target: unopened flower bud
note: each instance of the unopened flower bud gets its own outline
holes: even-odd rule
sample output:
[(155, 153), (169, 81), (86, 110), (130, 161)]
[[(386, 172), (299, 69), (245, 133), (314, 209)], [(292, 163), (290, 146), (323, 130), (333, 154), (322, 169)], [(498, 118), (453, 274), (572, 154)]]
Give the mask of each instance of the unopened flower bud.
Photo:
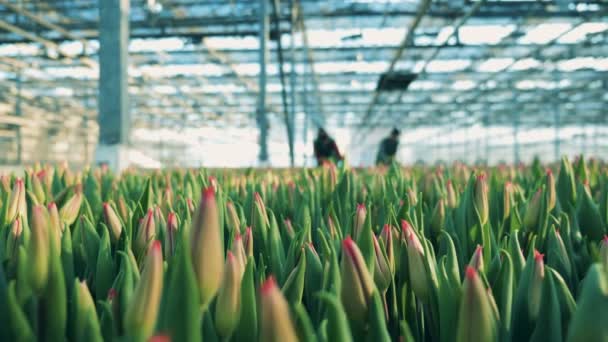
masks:
[(241, 262), (228, 250), (223, 276), (222, 285), (218, 293), (217, 301), (215, 307), (215, 325), (217, 333), (224, 338), (229, 338), (239, 322), (240, 314), (240, 303), (241, 281), (244, 269), (241, 267)]
[(374, 277), (374, 281), (377, 287), (382, 294), (388, 289), (392, 280), (392, 273), (385, 250), (380, 244), (376, 236), (372, 234), (373, 241), (374, 245), (375, 258)]
[(485, 224), (487, 222), (489, 214), (488, 191), (488, 186), (486, 176), (485, 174), (479, 174), (476, 179), (474, 191), (474, 203), (480, 218), (481, 224)]
[(110, 236), (113, 242), (117, 242), (120, 238), (122, 231), (122, 224), (118, 216), (111, 205), (106, 201), (103, 205), (103, 217), (106, 224), (109, 230)]
[(236, 210), (235, 205), (231, 202), (227, 201), (229, 202), (226, 202), (226, 225), (230, 231), (234, 230), (238, 231), (240, 229), (241, 225), (239, 217)]
[(49, 236), (49, 221), (48, 214), (45, 207), (41, 205), (35, 205), (32, 210), (31, 234), (27, 252), (28, 260), (28, 270), (30, 284), (35, 291), (39, 293), (43, 290), (46, 285), (48, 277), (50, 247)]
[(348, 236), (343, 242), (341, 269), (341, 300), (347, 315), (350, 320), (359, 324), (365, 324), (367, 315), (369, 304), (374, 291), (374, 283), (361, 253), (354, 241)]
[(546, 193), (547, 201), (547, 209), (548, 211), (552, 210), (555, 206), (556, 202), (556, 194), (555, 179), (553, 174), (551, 170), (549, 168), (546, 173), (545, 184)]
[(358, 239), (360, 233), (363, 229), (365, 223), (367, 212), (367, 210), (364, 204), (358, 204), (357, 206), (353, 229), (353, 238)]
[(436, 205), (433, 211), (430, 224), (431, 230), (435, 235), (439, 235), (445, 223), (446, 212), (445, 207), (444, 200), (439, 200)]
[(245, 233), (243, 237), (243, 246), (247, 257), (253, 256), (253, 245), (254, 241), (253, 240), (252, 229), (251, 227), (247, 227)]
[(66, 201), (60, 210), (59, 214), (62, 222), (70, 227), (74, 223), (78, 216), (82, 202), (82, 195), (81, 191), (76, 190), (73, 196)]
[(380, 239), (383, 243), (385, 247), (388, 262), (392, 273), (394, 274), (395, 270), (395, 257), (393, 237), (393, 228), (390, 224), (385, 224), (382, 230), (380, 235)]
[(535, 318), (537, 317), (540, 309), (542, 294), (543, 282), (545, 274), (543, 257), (544, 255), (535, 250), (534, 255), (535, 263), (533, 272), (530, 281), (528, 292), (528, 308), (530, 317)]
[(456, 338), (456, 342), (484, 341), (495, 341), (497, 338), (497, 321), (491, 305), (490, 293), (485, 289), (482, 281), (474, 268), (469, 265), (466, 269), (458, 318), (457, 334)]
[(146, 339), (150, 337), (154, 331), (160, 306), (163, 284), (163, 259), (161, 245), (159, 241), (154, 241), (151, 245), (146, 256), (145, 262), (141, 276), (138, 282), (124, 316), (124, 324), (126, 333), (138, 339)]
[(476, 249), (469, 263), (469, 266), (472, 267), (479, 273), (484, 271), (483, 252), (483, 248), (481, 245), (477, 245)]
[(26, 219), (27, 217), (27, 210), (25, 198), (25, 191), (24, 184), (22, 179), (18, 178), (15, 182), (9, 198), (7, 203), (8, 207), (5, 218), (7, 223), (12, 222), (16, 217), (20, 216)]
[(447, 204), (449, 208), (456, 208), (458, 204), (457, 201), (457, 197), (451, 180), (448, 180), (446, 184), (446, 190)]
[(539, 220), (542, 195), (542, 189), (539, 189), (534, 195), (527, 205), (527, 208), (524, 216), (523, 223), (524, 227), (530, 230), (535, 229), (537, 225)]
[(203, 191), (200, 204), (193, 223), (190, 240), (191, 244), (192, 259), (197, 280), (201, 296), (201, 306), (206, 308), (209, 303), (215, 296), (221, 284), (224, 265), (224, 256), (221, 237), (222, 231), (219, 223), (218, 210), (214, 189), (211, 186)]
[(296, 331), (290, 317), (289, 307), (287, 302), (277, 285), (273, 277), (269, 277), (261, 287), (261, 298), (260, 302), (261, 306), (261, 323), (260, 340), (267, 342), (294, 342), (298, 341)]
[(174, 255), (175, 251), (178, 231), (178, 224), (177, 217), (174, 212), (170, 212), (167, 217), (167, 233), (165, 241), (165, 255), (168, 257)]
[(156, 233), (156, 228), (153, 209), (149, 209), (147, 213), (144, 217), (140, 222), (137, 232), (135, 240), (133, 241), (134, 245), (134, 252), (138, 257), (148, 250), (150, 243), (155, 239)]

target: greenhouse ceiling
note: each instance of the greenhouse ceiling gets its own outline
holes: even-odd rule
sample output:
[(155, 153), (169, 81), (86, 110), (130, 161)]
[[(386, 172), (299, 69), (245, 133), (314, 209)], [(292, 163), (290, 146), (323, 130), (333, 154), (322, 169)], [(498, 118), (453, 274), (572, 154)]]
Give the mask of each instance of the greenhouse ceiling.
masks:
[[(367, 0), (333, 1), (296, 0), (280, 2), (278, 31), (271, 20), (268, 68), (269, 111), (279, 116), (283, 107), (276, 37), (280, 36), (284, 59), (283, 69), (288, 78), (294, 73), (296, 94), (295, 112), (312, 116), (317, 124), (330, 123), (353, 128), (363, 133), (375, 126), (467, 125), (486, 124), (509, 125), (517, 118), (523, 126), (536, 127), (550, 125), (554, 110), (562, 112), (561, 124), (605, 122), (608, 99), (608, 4), (603, 1), (571, 1)], [(259, 51), (257, 1), (217, 0), (131, 0), (131, 28), (129, 81), (134, 125), (140, 128), (158, 127), (247, 126), (254, 122), (258, 93)], [(14, 93), (18, 82), (34, 106), (66, 116), (66, 108), (91, 117), (95, 117), (98, 73), (98, 0), (0, 0), (0, 79), (6, 94)], [(414, 75), (410, 84), (397, 90), (382, 92), (381, 75)], [(0, 100), (10, 102), (10, 96), (4, 95)]]

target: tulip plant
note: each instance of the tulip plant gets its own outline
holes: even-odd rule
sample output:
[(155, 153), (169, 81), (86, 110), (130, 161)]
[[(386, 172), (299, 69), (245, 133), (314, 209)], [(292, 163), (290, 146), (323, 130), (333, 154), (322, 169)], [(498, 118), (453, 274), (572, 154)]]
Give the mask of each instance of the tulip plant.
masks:
[(360, 170), (328, 164), (316, 169), (264, 170), (168, 170), (151, 172), (130, 170), (117, 175), (106, 169), (88, 169), (77, 173), (64, 166), (35, 166), (21, 175), (0, 176), (0, 341), (282, 341), (608, 341), (608, 165), (579, 157), (572, 165), (567, 158), (547, 168), (536, 162), (529, 166), (470, 167), (459, 163), (449, 167), (380, 168)]

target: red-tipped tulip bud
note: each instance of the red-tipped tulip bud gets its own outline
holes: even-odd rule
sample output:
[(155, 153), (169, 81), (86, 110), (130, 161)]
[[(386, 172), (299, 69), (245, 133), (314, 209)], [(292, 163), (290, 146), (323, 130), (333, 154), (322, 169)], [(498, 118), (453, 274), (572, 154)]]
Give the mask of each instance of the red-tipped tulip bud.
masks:
[(14, 259), (17, 255), (19, 244), (23, 230), (22, 221), (20, 218), (16, 218), (11, 226), (9, 234), (7, 238), (7, 243), (6, 252), (9, 259)]
[(0, 175), (0, 184), (4, 192), (8, 193), (11, 191), (10, 182), (10, 177), (6, 175)]
[(382, 230), (380, 235), (380, 239), (384, 244), (388, 261), (391, 271), (394, 275), (395, 269), (395, 256), (393, 238), (393, 229), (391, 225), (385, 224)]
[(194, 268), (201, 296), (201, 306), (206, 307), (216, 294), (221, 284), (224, 265), (224, 255), (221, 236), (222, 232), (219, 222), (218, 211), (214, 189), (210, 187), (203, 191), (200, 204), (191, 231), (191, 249)]
[(62, 222), (70, 227), (74, 223), (78, 216), (82, 202), (82, 192), (77, 190), (73, 196), (66, 201), (60, 210), (59, 214)]
[(469, 263), (469, 266), (473, 268), (478, 272), (483, 272), (484, 270), (483, 255), (483, 248), (481, 245), (477, 245), (476, 249)]
[(497, 323), (496, 316), (491, 304), (491, 294), (485, 289), (482, 281), (474, 268), (469, 265), (466, 270), (461, 299), (457, 330), (456, 342), (487, 341), (495, 341), (497, 338)]
[(148, 250), (150, 243), (155, 239), (156, 233), (156, 226), (154, 218), (154, 213), (153, 209), (149, 209), (147, 213), (144, 217), (140, 222), (134, 243), (134, 252), (138, 257)]
[(253, 245), (254, 241), (253, 240), (252, 229), (251, 227), (247, 227), (245, 233), (243, 237), (243, 245), (247, 257), (253, 256)]
[(261, 287), (261, 298), (260, 302), (261, 306), (261, 323), (260, 340), (267, 342), (294, 342), (298, 340), (294, 326), (290, 317), (289, 307), (287, 302), (277, 285), (273, 277), (269, 277)]
[(244, 270), (241, 265), (241, 262), (228, 250), (223, 276), (222, 285), (219, 291), (215, 307), (215, 325), (218, 335), (225, 339), (229, 338), (239, 322), (240, 314), (240, 296), (242, 275)]
[(263, 200), (261, 196), (258, 192), (255, 192), (254, 195), (254, 202), (261, 212), (263, 219), (264, 217), (264, 219), (267, 226), (269, 224), (268, 217), (265, 205)]
[(122, 232), (122, 224), (118, 216), (111, 205), (105, 201), (103, 204), (103, 217), (107, 227), (108, 227), (111, 239), (114, 242), (118, 241)]
[(232, 252), (239, 263), (241, 267), (241, 270), (244, 272), (247, 261), (247, 256), (244, 247), (243, 243), (242, 236), (237, 232), (231, 246), (231, 252)]
[(403, 223), (408, 221), (402, 221), (402, 227), (410, 227), (408, 228), (404, 228), (405, 237), (407, 242), (406, 249), (407, 247), (408, 263), (409, 277), (414, 294), (421, 300), (426, 301), (429, 295), (430, 286), (429, 275), (425, 266), (425, 254), (424, 249), (417, 235), (409, 225), (403, 225)]
[(159, 241), (154, 241), (151, 245), (146, 256), (144, 267), (140, 278), (134, 291), (128, 307), (125, 313), (124, 320), (125, 331), (130, 335), (139, 339), (147, 339), (153, 334), (156, 323), (160, 305), (163, 285), (163, 259), (161, 245)]
[(482, 224), (484, 224), (487, 222), (489, 213), (488, 192), (488, 186), (486, 176), (485, 174), (479, 174), (476, 179), (474, 191), (474, 202)]
[(348, 236), (343, 242), (341, 269), (341, 300), (347, 315), (350, 320), (358, 324), (365, 324), (367, 316), (369, 304), (374, 291), (374, 283), (360, 251), (354, 241)]
[(542, 189), (539, 189), (534, 195), (528, 204), (523, 220), (523, 224), (526, 229), (532, 229), (536, 228), (539, 220), (541, 203), (542, 195)]
[(6, 219), (6, 223), (12, 222), (16, 217), (20, 216), (25, 219), (27, 214), (27, 209), (25, 199), (25, 191), (24, 184), (22, 179), (17, 179), (14, 185), (7, 203), (8, 206), (5, 219)]
[(166, 212), (170, 211), (173, 207), (173, 192), (170, 186), (166, 187), (163, 193), (163, 207), (166, 211)]
[(380, 244), (376, 236), (372, 234), (374, 245), (375, 258), (374, 279), (376, 286), (381, 293), (384, 293), (388, 288), (392, 280), (392, 273), (390, 265), (384, 248)]
[(456, 208), (458, 204), (457, 201), (457, 197), (451, 180), (448, 180), (446, 184), (446, 194), (447, 204), (449, 208)]
[(363, 229), (365, 223), (367, 212), (367, 210), (364, 204), (358, 204), (357, 206), (355, 220), (354, 219), (353, 235), (354, 239), (358, 239), (360, 233)]
[(549, 169), (548, 169), (546, 174), (545, 185), (547, 200), (547, 210), (551, 210), (555, 207), (556, 201), (556, 192), (555, 179), (553, 174), (551, 170)]
[(165, 253), (166, 257), (174, 255), (175, 251), (178, 231), (179, 224), (178, 226), (177, 216), (172, 212), (170, 212), (167, 217), (167, 229), (165, 243)]
[(533, 272), (530, 280), (528, 296), (528, 305), (529, 313), (530, 317), (536, 318), (539, 312), (542, 295), (543, 282), (545, 274), (543, 257), (544, 255), (535, 250), (534, 253), (535, 264)]
[(35, 205), (32, 210), (31, 234), (27, 252), (28, 260), (28, 270), (30, 284), (35, 291), (39, 294), (45, 287), (48, 279), (49, 259), (50, 250), (49, 233), (49, 218), (45, 207), (41, 205)]
[(503, 198), (503, 219), (507, 219), (510, 215), (510, 213), (513, 201), (513, 195), (514, 191), (512, 183), (507, 181), (504, 185)]
[(600, 261), (604, 266), (605, 269), (608, 270), (608, 235), (602, 239), (602, 240), (600, 244)]
[(190, 213), (190, 214), (194, 214), (195, 208), (194, 204), (191, 198), (186, 198), (186, 204)]
[(226, 202), (226, 225), (229, 229), (230, 231), (234, 230), (238, 231), (240, 229), (241, 225), (240, 220), (235, 207), (233, 203), (231, 202)]

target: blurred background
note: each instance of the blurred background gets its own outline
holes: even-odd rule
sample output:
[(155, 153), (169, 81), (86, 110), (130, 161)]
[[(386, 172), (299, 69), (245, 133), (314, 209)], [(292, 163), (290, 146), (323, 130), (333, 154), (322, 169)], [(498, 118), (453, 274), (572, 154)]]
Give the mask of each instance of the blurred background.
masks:
[(394, 126), (402, 131), (397, 159), (405, 164), (460, 160), (469, 163), (530, 162), (535, 155), (547, 163), (565, 155), (580, 154), (606, 159), (608, 150), (608, 5), (607, 1), (556, 0), (552, 1), (392, 0), (242, 0), (0, 0), (0, 164), (6, 167), (65, 161), (77, 167), (104, 161), (119, 169), (131, 165), (146, 168), (182, 166), (195, 167), (314, 166), (313, 141), (320, 126), (325, 128), (353, 166), (373, 165), (378, 145)]

